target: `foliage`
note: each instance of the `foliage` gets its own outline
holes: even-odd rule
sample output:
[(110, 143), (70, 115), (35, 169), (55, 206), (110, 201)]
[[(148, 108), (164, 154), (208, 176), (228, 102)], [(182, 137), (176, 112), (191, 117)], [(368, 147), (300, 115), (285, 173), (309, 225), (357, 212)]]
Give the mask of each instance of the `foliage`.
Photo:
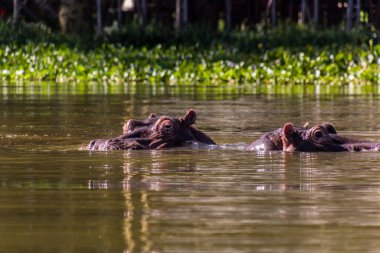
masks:
[(380, 46), (376, 41), (377, 35), (370, 31), (355, 31), (348, 33), (333, 30), (321, 31), (291, 27), (282, 27), (269, 31), (260, 31), (231, 34), (207, 34), (206, 30), (198, 29), (189, 29), (183, 34), (172, 34), (168, 31), (151, 28), (139, 34), (140, 28), (136, 27), (128, 31), (112, 33), (94, 41), (84, 44), (69, 38), (64, 38), (57, 34), (53, 34), (43, 27), (19, 27), (12, 29), (4, 23), (0, 23), (0, 80), (14, 81), (21, 80), (45, 80), (59, 82), (107, 82), (111, 83), (140, 82), (178, 84), (190, 84), (194, 83), (215, 84), (223, 82), (236, 84), (247, 83), (359, 83), (367, 82), (378, 83), (380, 78)]

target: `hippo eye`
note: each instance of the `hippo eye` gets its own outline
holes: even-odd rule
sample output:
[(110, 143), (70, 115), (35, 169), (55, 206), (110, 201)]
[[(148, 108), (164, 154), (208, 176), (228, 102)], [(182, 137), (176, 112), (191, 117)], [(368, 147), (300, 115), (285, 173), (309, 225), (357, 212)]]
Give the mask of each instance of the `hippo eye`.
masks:
[(164, 128), (168, 130), (172, 128), (172, 125), (171, 124), (167, 124), (163, 126), (165, 127)]
[(324, 136), (323, 132), (320, 130), (316, 130), (314, 133), (314, 137), (315, 139), (319, 139)]
[(173, 124), (170, 120), (166, 120), (164, 121), (160, 124), (159, 129), (161, 129), (161, 131), (168, 132), (173, 131), (173, 127), (174, 128)]

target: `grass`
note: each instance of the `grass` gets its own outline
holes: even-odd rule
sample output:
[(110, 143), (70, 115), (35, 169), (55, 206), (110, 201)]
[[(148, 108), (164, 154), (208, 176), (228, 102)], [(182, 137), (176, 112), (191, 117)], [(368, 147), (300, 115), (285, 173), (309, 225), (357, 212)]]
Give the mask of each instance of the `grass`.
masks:
[(0, 23), (0, 80), (12, 82), (21, 81), (51, 81), (59, 83), (77, 82), (126, 83), (159, 83), (181, 85), (200, 83), (207, 85), (217, 85), (222, 83), (243, 84), (252, 83), (267, 84), (299, 83), (338, 84), (351, 83), (355, 84), (370, 83), (380, 83), (380, 46), (377, 40), (379, 34), (370, 30), (358, 30), (347, 33), (338, 29), (320, 30), (284, 26), (273, 29), (233, 33), (211, 33), (205, 29), (197, 28), (190, 28), (180, 35), (173, 34), (170, 30), (159, 27), (149, 26), (143, 31), (139, 27), (132, 25), (120, 31), (112, 32), (97, 40), (83, 41), (63, 37), (41, 26), (27, 26), (23, 25), (13, 28), (5, 23)]

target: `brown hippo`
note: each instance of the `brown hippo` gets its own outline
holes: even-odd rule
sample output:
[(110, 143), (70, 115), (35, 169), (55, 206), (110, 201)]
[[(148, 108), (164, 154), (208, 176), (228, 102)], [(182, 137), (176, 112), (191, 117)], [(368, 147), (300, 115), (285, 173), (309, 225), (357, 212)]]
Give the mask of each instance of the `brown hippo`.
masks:
[(139, 120), (131, 119), (127, 121), (128, 122), (124, 124), (123, 129), (123, 134), (125, 134), (129, 133), (138, 128), (147, 127), (147, 126), (151, 126), (155, 123), (156, 123), (159, 118), (155, 113), (151, 113), (146, 120)]
[(288, 151), (301, 151), (308, 152), (325, 151), (329, 152), (350, 151), (379, 150), (380, 146), (379, 142), (362, 141), (349, 138), (338, 134), (332, 124), (328, 123), (312, 126), (314, 127), (296, 127), (291, 123), (286, 123), (283, 128), (280, 128), (265, 134), (259, 139), (248, 146), (247, 150), (266, 151), (277, 150)]
[[(284, 131), (283, 132), (284, 128), (279, 128), (275, 130), (274, 131), (263, 134), (260, 138), (248, 146), (247, 150), (266, 151), (279, 150), (283, 150), (283, 139), (282, 139)], [(305, 123), (303, 127), (299, 127), (293, 126), (294, 130), (300, 133), (303, 133), (310, 129), (309, 123)], [(323, 125), (327, 130), (330, 134), (337, 134), (337, 133), (333, 125), (329, 123), (323, 123)]]
[(189, 141), (193, 141), (201, 143), (214, 145), (215, 143), (211, 138), (204, 133), (193, 126), (196, 119), (196, 114), (194, 110), (190, 109), (183, 116), (176, 118), (169, 116), (157, 116), (156, 114), (152, 114), (145, 120), (130, 120), (123, 126), (123, 134), (117, 137), (110, 139), (100, 139), (91, 141), (86, 148), (88, 150), (98, 150), (102, 151), (111, 150), (144, 149), (160, 149), (180, 146)]

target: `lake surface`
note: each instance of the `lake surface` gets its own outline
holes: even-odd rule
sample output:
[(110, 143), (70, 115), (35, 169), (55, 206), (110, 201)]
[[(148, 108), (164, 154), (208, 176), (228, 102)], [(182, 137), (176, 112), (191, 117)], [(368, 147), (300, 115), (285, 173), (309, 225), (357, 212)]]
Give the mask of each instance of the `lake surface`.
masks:
[[(299, 93), (278, 94), (208, 89), (201, 95), (195, 90), (186, 90), (181, 96), (170, 89), (148, 88), (144, 90), (133, 90), (118, 88), (114, 91), (104, 86), (74, 90), (60, 86), (16, 86), (2, 85), (0, 94), (0, 252), (380, 252), (380, 152), (344, 153), (290, 153), (276, 152), (260, 153), (244, 151), (243, 147), (265, 132), (282, 126), (288, 121), (298, 125), (328, 121), (333, 123), (339, 132), (361, 138), (380, 141), (380, 96), (375, 94), (334, 95)], [(197, 127), (205, 131), (221, 146), (213, 149), (201, 149), (189, 148), (153, 151), (123, 151), (99, 152), (79, 151), (80, 146), (92, 139), (116, 136), (121, 133), (123, 123), (131, 118), (144, 119), (150, 112), (179, 116), (192, 107), (197, 113)]]

